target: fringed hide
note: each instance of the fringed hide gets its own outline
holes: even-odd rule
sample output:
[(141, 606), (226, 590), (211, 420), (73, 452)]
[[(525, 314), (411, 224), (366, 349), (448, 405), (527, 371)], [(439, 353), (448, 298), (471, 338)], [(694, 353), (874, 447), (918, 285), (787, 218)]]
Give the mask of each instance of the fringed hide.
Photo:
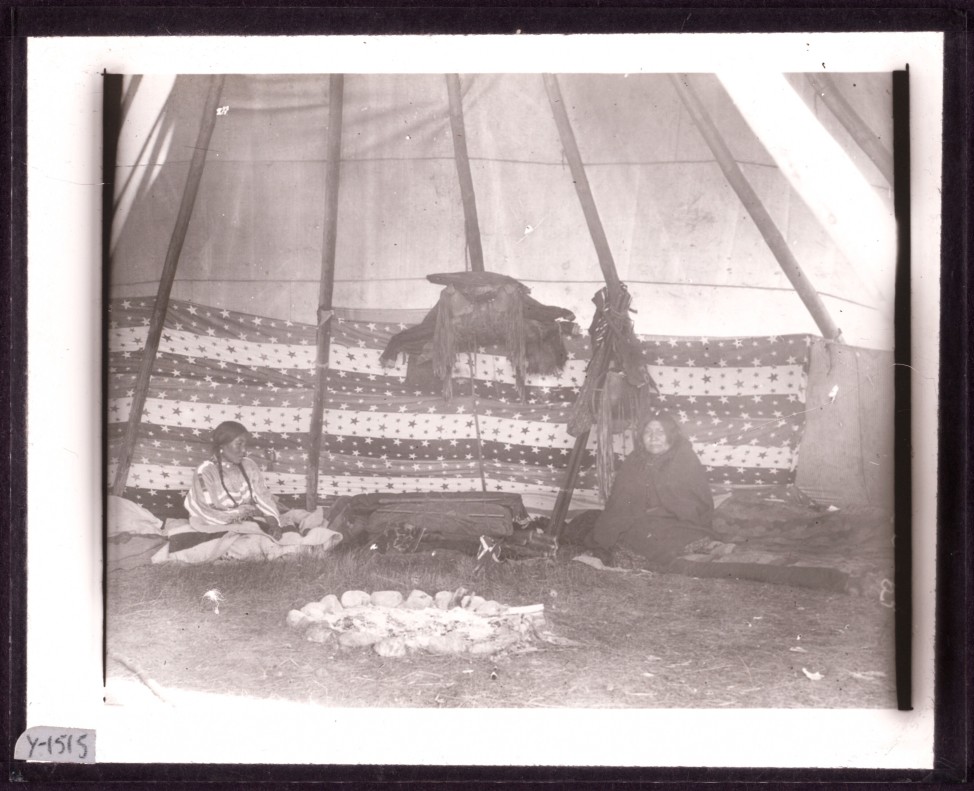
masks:
[(592, 347), (592, 355), (586, 374), (586, 378), (568, 416), (567, 430), (573, 436), (578, 436), (592, 427), (601, 412), (602, 391), (606, 373), (610, 370), (621, 370), (626, 384), (638, 394), (638, 402), (649, 406), (658, 391), (649, 373), (639, 342), (634, 333), (632, 322), (629, 317), (631, 296), (623, 284), (610, 300), (607, 288), (601, 289), (593, 299), (597, 309), (589, 330)]
[(518, 391), (524, 398), (527, 373), (551, 374), (562, 370), (568, 357), (561, 332), (574, 318), (574, 314), (562, 308), (543, 305), (530, 297), (528, 288), (515, 279), (495, 273), (463, 272), (428, 275), (428, 281), (445, 285), (437, 304), (421, 323), (398, 334), (391, 339), (381, 357), (383, 364), (392, 365), (401, 351), (431, 358), (434, 375), (442, 384), (444, 398), (450, 399), (453, 392), (452, 373), (458, 353), (475, 351), (483, 346), (500, 345), (512, 366)]
[(527, 370), (526, 337), (523, 304), (526, 288), (519, 284), (504, 283), (499, 285), (447, 286), (441, 293), (432, 347), (433, 368), (435, 376), (443, 382), (443, 396), (448, 399), (452, 397), (452, 373), (458, 351), (475, 351), (482, 345), (501, 344), (513, 367), (518, 392), (523, 395)]
[(597, 309), (589, 331), (593, 352), (586, 378), (569, 415), (568, 432), (577, 437), (595, 425), (597, 441), (596, 463), (600, 492), (604, 500), (608, 497), (614, 474), (613, 436), (635, 426), (652, 410), (658, 390), (650, 375), (629, 316), (631, 297), (625, 285), (610, 299), (607, 287), (600, 290), (593, 299)]
[(615, 464), (614, 437), (638, 421), (639, 414), (638, 391), (627, 384), (623, 374), (617, 371), (609, 371), (604, 375), (598, 405), (598, 415), (595, 423), (597, 444), (596, 457), (596, 469), (601, 499), (607, 500), (613, 476)]

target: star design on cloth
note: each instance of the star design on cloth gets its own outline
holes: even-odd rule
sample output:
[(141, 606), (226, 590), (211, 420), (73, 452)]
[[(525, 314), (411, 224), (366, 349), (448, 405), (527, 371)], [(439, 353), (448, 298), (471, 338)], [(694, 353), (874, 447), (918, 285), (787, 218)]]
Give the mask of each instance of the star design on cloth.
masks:
[[(586, 375), (588, 340), (567, 339), (570, 361), (562, 374), (529, 378), (526, 405), (516, 389), (507, 359), (492, 351), (477, 355), (473, 385), (450, 403), (443, 399), (438, 384), (406, 387), (406, 367), (383, 369), (377, 359), (398, 325), (379, 322), (349, 322), (340, 317), (333, 324), (332, 358), (327, 362), (320, 496), (380, 490), (384, 478), (394, 491), (442, 490), (446, 479), (456, 491), (480, 489), (482, 471), (492, 486), (526, 492), (556, 490), (574, 440), (565, 430), (570, 406)], [(164, 336), (137, 440), (137, 458), (144, 458), (134, 492), (141, 501), (178, 509), (194, 468), (207, 457), (206, 437), (215, 424), (228, 418), (243, 421), (267, 448), (277, 448), (276, 483), (298, 498), (303, 494), (305, 457), (314, 391), (315, 327), (294, 322), (174, 302), (166, 319)], [(804, 335), (730, 339), (648, 338), (640, 341), (660, 392), (660, 403), (692, 432), (695, 448), (727, 448), (731, 459), (705, 459), (714, 480), (748, 484), (792, 480), (802, 428), (809, 347)], [(128, 299), (112, 302), (108, 418), (112, 432), (122, 429), (128, 417), (150, 303)], [(585, 451), (578, 485), (594, 486), (594, 444)]]

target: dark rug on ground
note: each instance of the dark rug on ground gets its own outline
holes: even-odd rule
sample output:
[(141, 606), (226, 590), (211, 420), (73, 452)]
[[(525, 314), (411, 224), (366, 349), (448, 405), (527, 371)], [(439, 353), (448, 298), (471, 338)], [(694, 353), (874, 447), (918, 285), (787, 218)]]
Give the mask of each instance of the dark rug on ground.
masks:
[[(893, 523), (890, 511), (871, 506), (827, 507), (812, 501), (794, 486), (735, 490), (721, 499), (715, 512), (712, 538), (695, 541), (665, 570), (692, 576), (743, 579), (852, 593), (877, 599), (888, 605), (892, 605), (893, 542)], [(562, 539), (567, 544), (579, 544), (599, 512), (584, 512), (566, 526)]]

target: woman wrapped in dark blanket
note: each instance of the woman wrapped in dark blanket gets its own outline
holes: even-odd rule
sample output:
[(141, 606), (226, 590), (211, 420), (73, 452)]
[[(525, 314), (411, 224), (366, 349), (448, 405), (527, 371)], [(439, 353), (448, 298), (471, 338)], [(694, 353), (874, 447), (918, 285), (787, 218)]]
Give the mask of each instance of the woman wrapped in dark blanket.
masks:
[(674, 419), (660, 412), (646, 420), (638, 431), (639, 443), (618, 470), (605, 508), (584, 540), (584, 545), (606, 565), (613, 565), (613, 549), (621, 547), (644, 557), (646, 568), (665, 570), (693, 542), (710, 537), (714, 503), (706, 472), (687, 438), (683, 435)]

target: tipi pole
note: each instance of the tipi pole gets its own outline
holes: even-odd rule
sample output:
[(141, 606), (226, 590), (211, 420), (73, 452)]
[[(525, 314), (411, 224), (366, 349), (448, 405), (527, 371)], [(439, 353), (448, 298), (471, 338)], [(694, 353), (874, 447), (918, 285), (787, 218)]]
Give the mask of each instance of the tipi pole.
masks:
[(543, 80), (564, 151), (586, 221), (611, 298), (621, 284), (581, 158), (575, 136), (566, 110), (556, 75), (544, 74)]
[(571, 501), (584, 453), (590, 434), (590, 428), (578, 436), (570, 453), (564, 479), (558, 493), (546, 533), (560, 538)]
[(134, 389), (134, 394), (122, 449), (119, 458), (112, 490), (113, 495), (120, 496), (124, 493), (154, 363), (162, 333), (172, 287), (205, 165), (207, 152), (217, 117), (217, 109), (224, 81), (223, 75), (214, 75), (211, 79), (204, 103), (198, 136), (193, 152), (185, 185), (161, 275), (144, 351)]
[(711, 117), (690, 85), (687, 75), (670, 75), (671, 81), (699, 131), (710, 148), (726, 179), (745, 207), (780, 266), (810, 313), (825, 338), (830, 340), (841, 341), (841, 331), (832, 319), (819, 295), (807, 278), (780, 231), (732, 155)]
[(327, 160), (325, 178), (325, 215), (320, 283), (319, 288), (315, 389), (312, 409), (308, 451), (306, 509), (313, 512), (317, 507), (318, 476), (324, 404), (327, 387), (327, 371), (330, 349), (330, 332), (336, 250), (342, 128), (344, 75), (332, 74), (329, 81), (329, 114), (327, 136)]
[(475, 272), (484, 272), (484, 264), (481, 238), (474, 190), (466, 142), (459, 74), (446, 74), (448, 93), (451, 130), (465, 222), (465, 235), (470, 256), (471, 270)]
[(806, 75), (808, 81), (826, 106), (831, 111), (875, 165), (891, 187), (894, 183), (893, 162), (892, 153), (885, 148), (878, 137), (852, 107), (829, 74), (810, 74)]
[[(613, 304), (621, 285), (611, 252), (591, 190), (580, 154), (575, 136), (566, 110), (556, 75), (544, 74), (543, 80), (556, 125), (579, 199), (608, 289), (609, 302)], [(590, 432), (586, 430), (577, 437), (569, 456), (564, 482), (559, 491), (547, 530), (548, 534), (557, 536), (561, 534)], [(605, 371), (595, 370), (598, 356), (601, 369), (608, 363), (608, 355), (593, 355), (588, 376), (599, 376)]]
[[(470, 267), (472, 272), (484, 272), (483, 250), (472, 177), (467, 146), (459, 75), (455, 74), (445, 74), (448, 92), (450, 121), (454, 150), (454, 157), (459, 181), (465, 224), (465, 237), (470, 259)], [(475, 367), (476, 353), (470, 359), (471, 367), (470, 385), (472, 409), (476, 432), (477, 459), (482, 491), (487, 492), (483, 454), (483, 445), (479, 422), (478, 403), (475, 390)]]
[[(583, 456), (590, 434), (590, 428), (587, 428), (577, 436), (568, 460), (565, 478), (557, 496), (547, 531), (548, 534), (560, 537), (568, 510)], [(611, 353), (608, 339), (604, 339), (602, 343), (594, 347), (586, 375), (593, 378), (597, 381), (605, 375), (611, 361)], [(606, 304), (611, 308), (619, 308), (618, 299)], [(617, 296), (625, 292), (617, 291)]]

